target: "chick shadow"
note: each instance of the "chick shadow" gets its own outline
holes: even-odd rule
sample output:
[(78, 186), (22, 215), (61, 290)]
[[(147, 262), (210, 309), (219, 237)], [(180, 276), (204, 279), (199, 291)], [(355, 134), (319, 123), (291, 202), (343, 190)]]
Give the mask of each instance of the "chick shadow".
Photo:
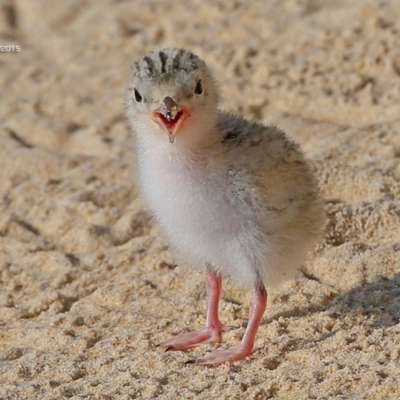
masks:
[[(292, 309), (288, 311), (275, 313), (267, 317), (262, 324), (268, 326), (268, 324), (282, 317), (283, 319), (293, 317), (299, 318), (308, 317), (313, 314), (320, 313), (325, 313), (335, 319), (341, 319), (347, 316), (359, 317), (361, 315), (367, 316), (364, 326), (372, 330), (385, 327), (390, 327), (398, 324), (400, 320), (400, 272), (391, 279), (383, 279), (376, 282), (351, 289), (328, 299), (317, 304), (310, 301), (307, 306)], [(281, 349), (281, 358), (285, 353), (304, 349), (313, 349), (317, 343), (321, 343), (340, 332), (343, 328), (339, 328), (325, 333), (321, 333), (317, 339), (297, 338), (290, 338), (283, 345)], [(304, 272), (303, 274), (305, 278), (315, 280), (323, 284), (319, 279)], [(262, 350), (269, 344), (265, 344), (254, 349), (254, 353)], [(350, 343), (356, 340), (351, 335), (345, 340)], [(269, 369), (274, 369), (281, 363), (278, 359), (277, 362)]]
[[(353, 317), (365, 316), (366, 322), (364, 326), (371, 329), (375, 329), (397, 325), (400, 320), (400, 272), (390, 279), (382, 279), (372, 283), (357, 287), (336, 295), (317, 304), (310, 303), (306, 306), (279, 313), (275, 313), (265, 320), (266, 325), (272, 321), (281, 318), (300, 317), (306, 317), (316, 313), (325, 313), (335, 319), (341, 319), (347, 316)], [(336, 334), (338, 330), (334, 330), (321, 336), (316, 342), (322, 341)], [(319, 280), (316, 278), (303, 274), (306, 279)]]

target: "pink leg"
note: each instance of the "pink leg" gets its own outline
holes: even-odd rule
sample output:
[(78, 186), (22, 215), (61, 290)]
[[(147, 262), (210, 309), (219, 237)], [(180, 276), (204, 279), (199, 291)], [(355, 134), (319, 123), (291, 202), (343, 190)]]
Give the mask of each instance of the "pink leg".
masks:
[(252, 354), (257, 331), (261, 322), (266, 307), (267, 299), (267, 293), (265, 287), (261, 284), (257, 284), (255, 287), (250, 300), (249, 319), (245, 333), (239, 346), (232, 349), (214, 351), (207, 357), (202, 359), (190, 361), (188, 362), (198, 365), (218, 366), (226, 362), (233, 362), (244, 358)]
[(195, 345), (220, 342), (222, 333), (230, 328), (225, 326), (219, 321), (218, 313), (218, 309), (222, 283), (221, 276), (214, 271), (208, 268), (206, 276), (206, 285), (208, 301), (208, 305), (206, 325), (205, 329), (198, 331), (188, 332), (175, 336), (168, 340), (161, 343), (160, 347), (166, 350), (185, 350)]

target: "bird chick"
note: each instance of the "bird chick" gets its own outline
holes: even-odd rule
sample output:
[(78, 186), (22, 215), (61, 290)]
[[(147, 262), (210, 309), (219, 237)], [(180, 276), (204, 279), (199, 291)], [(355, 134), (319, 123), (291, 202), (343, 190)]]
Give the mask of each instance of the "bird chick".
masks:
[(202, 330), (180, 334), (162, 343), (161, 347), (168, 350), (184, 350), (199, 344), (220, 342), (222, 333), (230, 328), (219, 322), (218, 309), (223, 277), (228, 276), (240, 284), (252, 286), (248, 324), (241, 342), (236, 348), (213, 352), (207, 357), (192, 362), (197, 365), (218, 365), (239, 360), (252, 354), (256, 335), (266, 307), (267, 299), (266, 288), (292, 276), (306, 257), (320, 233), (323, 222), (323, 212), (314, 177), (299, 147), (275, 126), (269, 126), (222, 111), (218, 108), (219, 98), (218, 87), (210, 70), (200, 58), (188, 50), (173, 48), (149, 53), (133, 65), (126, 98), (127, 116), (137, 142), (137, 157), (142, 195), (173, 250), (194, 268), (205, 268), (208, 303), (206, 326)]

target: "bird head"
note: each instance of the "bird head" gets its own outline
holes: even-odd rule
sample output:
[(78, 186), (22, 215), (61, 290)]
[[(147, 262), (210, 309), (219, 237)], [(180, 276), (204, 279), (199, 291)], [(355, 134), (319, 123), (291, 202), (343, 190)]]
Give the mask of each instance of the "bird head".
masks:
[(172, 144), (177, 142), (191, 144), (201, 141), (214, 125), (216, 116), (218, 100), (218, 90), (211, 72), (203, 61), (197, 56), (188, 50), (172, 48), (151, 52), (134, 64), (131, 73), (126, 102), (128, 119), (136, 132), (140, 135), (152, 136), (156, 140), (168, 141)]

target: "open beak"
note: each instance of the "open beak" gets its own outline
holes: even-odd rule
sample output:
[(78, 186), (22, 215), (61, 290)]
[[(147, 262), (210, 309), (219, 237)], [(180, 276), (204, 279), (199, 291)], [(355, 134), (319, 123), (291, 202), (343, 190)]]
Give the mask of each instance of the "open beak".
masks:
[(189, 113), (187, 109), (178, 105), (172, 98), (167, 96), (163, 100), (159, 108), (152, 112), (152, 118), (168, 135), (170, 143), (174, 143), (176, 133), (189, 115)]

